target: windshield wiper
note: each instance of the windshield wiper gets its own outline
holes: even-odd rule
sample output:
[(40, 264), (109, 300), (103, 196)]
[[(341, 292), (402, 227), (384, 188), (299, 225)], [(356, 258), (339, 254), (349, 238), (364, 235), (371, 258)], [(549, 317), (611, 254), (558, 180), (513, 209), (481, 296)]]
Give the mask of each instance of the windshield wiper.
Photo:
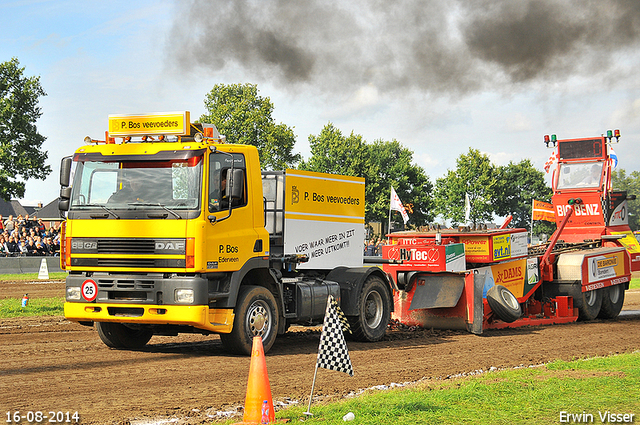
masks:
[(181, 219), (182, 217), (174, 211), (159, 203), (152, 203), (137, 202), (133, 203), (128, 203), (128, 205), (133, 206), (142, 206), (159, 207), (163, 209), (171, 214), (176, 218)]
[[(108, 208), (103, 205), (99, 204), (86, 204), (85, 207), (99, 207), (115, 217), (116, 219), (120, 219), (120, 216), (119, 216), (112, 210)], [(93, 218), (100, 218), (98, 217), (90, 216)]]

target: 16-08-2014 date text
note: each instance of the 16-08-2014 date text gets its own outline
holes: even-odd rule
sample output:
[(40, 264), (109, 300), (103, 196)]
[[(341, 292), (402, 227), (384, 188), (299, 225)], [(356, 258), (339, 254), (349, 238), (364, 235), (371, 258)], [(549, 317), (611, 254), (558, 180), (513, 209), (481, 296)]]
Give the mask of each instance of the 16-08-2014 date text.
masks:
[(28, 411), (24, 412), (18, 411), (6, 411), (6, 423), (79, 423), (80, 417), (78, 412), (62, 411)]

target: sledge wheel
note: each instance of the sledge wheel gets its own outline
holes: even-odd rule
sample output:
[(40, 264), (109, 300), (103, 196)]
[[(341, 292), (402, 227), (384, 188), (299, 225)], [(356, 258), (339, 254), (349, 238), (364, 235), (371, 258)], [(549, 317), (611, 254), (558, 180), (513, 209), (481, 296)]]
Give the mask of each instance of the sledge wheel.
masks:
[(487, 291), (487, 300), (489, 305), (493, 312), (497, 315), (499, 319), (505, 322), (510, 323), (520, 318), (522, 314), (521, 308), (516, 297), (505, 287), (501, 285), (495, 285)]

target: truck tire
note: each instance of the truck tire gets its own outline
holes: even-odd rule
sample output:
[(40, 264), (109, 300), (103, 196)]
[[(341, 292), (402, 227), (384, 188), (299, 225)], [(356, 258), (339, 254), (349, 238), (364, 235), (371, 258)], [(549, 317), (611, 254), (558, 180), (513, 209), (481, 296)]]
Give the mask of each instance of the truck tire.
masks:
[(487, 301), (492, 311), (497, 315), (499, 319), (507, 323), (511, 323), (520, 318), (522, 314), (521, 308), (516, 297), (505, 287), (501, 285), (495, 285), (488, 290), (486, 295)]
[(98, 322), (97, 325), (97, 330), (100, 338), (108, 347), (118, 349), (138, 349), (144, 347), (149, 341), (153, 335), (153, 330), (146, 328), (132, 328), (120, 323)]
[(624, 304), (625, 290), (623, 285), (619, 284), (602, 289), (602, 302), (598, 318), (607, 319), (614, 319), (618, 316)]
[(602, 303), (603, 295), (602, 297), (603, 291), (599, 290), (593, 290), (591, 291), (583, 292), (579, 295), (580, 301), (577, 306), (579, 313), (578, 320), (584, 321), (588, 320), (592, 320), (597, 318), (600, 312)]
[(274, 296), (268, 289), (258, 286), (249, 285), (240, 287), (236, 306), (232, 332), (227, 334), (219, 334), (225, 349), (235, 354), (250, 355), (252, 348), (254, 336), (261, 336), (264, 352), (268, 352), (275, 341), (278, 328), (278, 313)]
[(381, 340), (384, 336), (388, 325), (390, 321), (391, 301), (389, 293), (384, 282), (380, 277), (371, 275), (364, 283), (360, 295), (358, 303), (359, 314), (356, 316), (347, 316), (352, 332), (352, 338), (357, 341), (365, 341), (372, 342)]

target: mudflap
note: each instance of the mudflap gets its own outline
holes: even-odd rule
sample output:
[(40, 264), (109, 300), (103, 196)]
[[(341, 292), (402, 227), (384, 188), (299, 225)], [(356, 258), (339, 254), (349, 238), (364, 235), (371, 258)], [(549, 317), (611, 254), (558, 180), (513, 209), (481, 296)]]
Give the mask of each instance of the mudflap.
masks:
[(483, 329), (483, 303), (482, 292), (484, 284), (485, 275), (468, 272), (440, 272), (436, 273), (416, 273), (406, 291), (394, 291), (394, 311), (391, 318), (407, 326), (415, 326), (425, 328), (448, 329), (463, 329), (475, 334), (481, 334)]

